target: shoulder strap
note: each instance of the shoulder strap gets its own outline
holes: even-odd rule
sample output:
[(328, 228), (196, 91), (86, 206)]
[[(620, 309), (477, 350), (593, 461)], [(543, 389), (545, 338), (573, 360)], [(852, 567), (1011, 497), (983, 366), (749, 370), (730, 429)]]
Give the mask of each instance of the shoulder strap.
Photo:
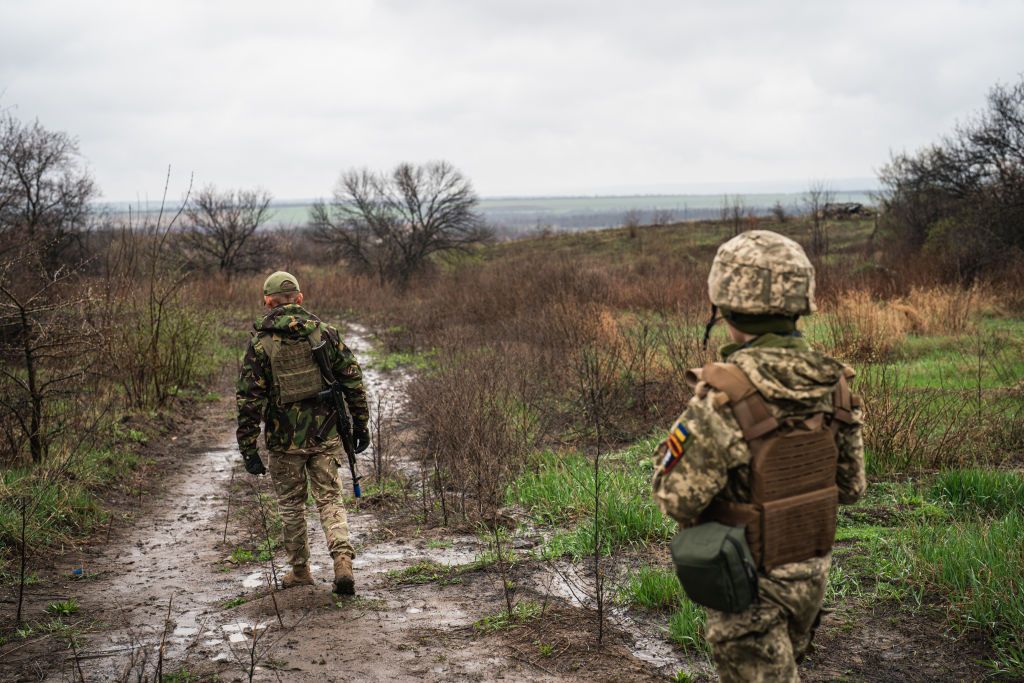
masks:
[(841, 376), (833, 392), (833, 404), (834, 410), (832, 418), (834, 422), (849, 424), (854, 424), (853, 409), (860, 406), (860, 398), (852, 394), (845, 376)]
[(726, 394), (742, 431), (745, 440), (750, 441), (760, 438), (779, 428), (780, 423), (770, 412), (766, 402), (743, 371), (735, 365), (726, 363), (710, 363), (705, 365), (700, 377), (711, 386)]

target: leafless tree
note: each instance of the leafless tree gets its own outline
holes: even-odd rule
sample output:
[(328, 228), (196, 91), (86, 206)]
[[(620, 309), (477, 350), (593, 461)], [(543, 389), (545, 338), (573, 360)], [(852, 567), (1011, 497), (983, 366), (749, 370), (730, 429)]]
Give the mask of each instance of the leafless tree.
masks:
[(73, 405), (90, 362), (90, 354), (86, 352), (97, 333), (90, 329), (88, 318), (80, 314), (93, 299), (88, 292), (72, 282), (79, 273), (67, 267), (51, 274), (41, 262), (48, 251), (46, 247), (29, 244), (15, 257), (0, 264), (0, 394), (0, 406), (5, 422), (12, 421), (16, 428), (7, 434), (11, 454), (17, 457), (26, 443), (32, 462), (39, 463), (46, 457), (51, 440), (62, 430), (61, 421), (53, 416), (53, 404), (60, 401)]
[(749, 215), (742, 198), (739, 194), (731, 196), (727, 194), (722, 196), (722, 203), (720, 209), (720, 219), (723, 223), (731, 226), (733, 236), (739, 235), (743, 228), (744, 219)]
[(87, 230), (90, 216), (90, 203), (100, 194), (90, 174), (82, 167), (77, 141), (67, 133), (48, 130), (37, 121), (30, 124), (21, 122), (8, 113), (0, 113), (0, 254), (25, 244), (46, 245), (41, 262), (51, 273), (63, 264), (70, 249), (81, 245), (83, 233)]
[(476, 209), (478, 198), (469, 180), (447, 161), (436, 161), (420, 165), (401, 163), (390, 173), (376, 173), (366, 169), (346, 171), (341, 175), (330, 204), (320, 201), (314, 204), (310, 220), (316, 239), (337, 250), (338, 254), (355, 268), (376, 275), (381, 282), (393, 282), (403, 287), (408, 285), (410, 278), (423, 269), (432, 255), (443, 252), (466, 249), (490, 238), (491, 234)]
[(661, 227), (671, 224), (676, 220), (676, 212), (670, 209), (660, 209), (660, 208), (653, 211), (651, 221), (651, 225)]
[(622, 224), (627, 230), (628, 235), (630, 239), (635, 239), (639, 236), (639, 232), (642, 222), (642, 217), (640, 211), (636, 209), (631, 209), (623, 213)]
[(260, 266), (262, 256), (266, 251), (266, 238), (257, 231), (274, 215), (269, 207), (272, 197), (268, 192), (261, 190), (231, 190), (220, 192), (212, 185), (208, 185), (193, 196), (184, 210), (188, 225), (185, 234), (187, 243), (199, 261), (214, 266), (221, 272), (228, 274)]
[(787, 222), (788, 218), (787, 212), (781, 201), (776, 201), (770, 210), (773, 217), (778, 223), (783, 224)]
[(803, 200), (810, 223), (811, 231), (811, 241), (810, 248), (812, 253), (820, 257), (828, 253), (828, 241), (825, 211), (826, 206), (833, 203), (835, 198), (835, 192), (827, 182), (820, 180), (815, 180), (810, 182)]

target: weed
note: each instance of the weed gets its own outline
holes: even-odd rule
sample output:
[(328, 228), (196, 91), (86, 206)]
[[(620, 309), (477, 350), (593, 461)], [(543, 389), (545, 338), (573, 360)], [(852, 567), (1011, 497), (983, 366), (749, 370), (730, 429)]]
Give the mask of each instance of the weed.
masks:
[(627, 581), (620, 591), (619, 597), (620, 601), (650, 609), (660, 609), (669, 610), (678, 607), (686, 597), (684, 593), (678, 579), (673, 571), (658, 567), (641, 567), (638, 571), (631, 572)]
[(973, 468), (960, 470), (948, 470), (941, 472), (936, 476), (928, 490), (929, 499), (938, 503), (944, 503), (961, 515), (983, 515), (993, 517), (1000, 517), (1015, 511), (1024, 511), (1024, 478), (1019, 473)]
[(706, 656), (711, 652), (703, 634), (706, 616), (705, 610), (691, 601), (684, 598), (678, 608), (669, 619), (669, 637), (672, 642), (680, 646), (685, 652)]
[(79, 610), (79, 605), (76, 599), (72, 597), (66, 600), (54, 602), (49, 604), (46, 609), (47, 612), (57, 617), (66, 617), (76, 614)]
[(544, 658), (548, 658), (552, 656), (554, 651), (554, 646), (549, 643), (545, 643), (541, 641), (536, 641), (535, 644), (537, 645), (540, 656)]
[(389, 581), (400, 585), (432, 583), (436, 582), (440, 585), (450, 585), (462, 582), (458, 575), (462, 571), (458, 566), (444, 565), (430, 561), (422, 561), (399, 570), (389, 570), (386, 575)]
[(244, 597), (237, 597), (226, 600), (222, 604), (222, 609), (231, 609), (239, 606), (245, 604), (248, 600)]
[[(537, 456), (534, 468), (521, 475), (509, 489), (506, 500), (527, 507), (529, 514), (539, 523), (553, 525), (569, 524), (570, 529), (555, 534), (546, 545), (543, 553), (549, 557), (568, 554), (577, 558), (589, 555), (594, 550), (592, 461), (581, 455), (546, 452)], [(676, 532), (675, 523), (660, 512), (649, 494), (650, 467), (646, 456), (652, 452), (657, 438), (641, 440), (629, 449), (608, 456), (601, 480), (602, 500), (598, 521), (602, 530), (602, 553), (609, 554), (614, 546), (639, 546), (649, 542), (666, 541)]]
[(485, 616), (474, 623), (474, 627), (479, 631), (486, 633), (509, 629), (535, 619), (541, 615), (543, 609), (540, 603), (533, 601), (526, 601), (515, 604), (511, 613), (507, 610), (503, 610), (495, 614)]
[(983, 519), (948, 525), (919, 525), (907, 529), (903, 537), (907, 552), (911, 557), (910, 569), (917, 578), (948, 598), (956, 624), (963, 629), (978, 628), (996, 637), (1002, 666), (1016, 666), (1014, 652), (1024, 648), (1024, 595), (1019, 588), (1024, 582), (1024, 548), (1019, 541), (1024, 535), (1024, 513), (1014, 510), (1001, 519), (991, 520)]
[(448, 549), (453, 547), (453, 541), (449, 539), (432, 539), (427, 541), (426, 545), (428, 549)]
[(256, 559), (254, 553), (250, 550), (240, 547), (238, 547), (232, 550), (228, 558), (228, 561), (236, 565), (246, 564), (252, 562)]

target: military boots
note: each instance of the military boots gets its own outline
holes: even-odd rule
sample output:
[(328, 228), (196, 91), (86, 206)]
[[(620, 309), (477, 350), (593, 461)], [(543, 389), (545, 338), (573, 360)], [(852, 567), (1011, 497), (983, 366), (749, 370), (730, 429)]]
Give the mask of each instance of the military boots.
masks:
[(339, 595), (346, 596), (355, 594), (355, 585), (352, 568), (352, 560), (346, 555), (338, 555), (334, 560), (334, 592)]
[(296, 565), (281, 578), (281, 585), (282, 589), (287, 589), (295, 586), (304, 585), (313, 585), (314, 581), (308, 565)]

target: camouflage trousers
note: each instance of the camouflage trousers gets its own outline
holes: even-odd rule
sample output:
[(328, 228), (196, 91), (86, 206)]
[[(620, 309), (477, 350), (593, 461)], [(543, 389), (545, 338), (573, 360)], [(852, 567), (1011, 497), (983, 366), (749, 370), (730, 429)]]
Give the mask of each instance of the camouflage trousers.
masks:
[(708, 609), (706, 631), (720, 679), (723, 683), (740, 682), (799, 682), (797, 664), (807, 652), (820, 618), (820, 612), (826, 588), (831, 557), (827, 556), (781, 566), (759, 575), (760, 600), (744, 612), (732, 614)]
[(342, 502), (341, 487), (338, 474), (340, 447), (335, 444), (325, 448), (288, 452), (276, 452), (271, 454), (269, 469), (276, 493), (283, 524), (283, 540), (289, 563), (293, 566), (307, 564), (309, 560), (309, 548), (305, 514), (307, 498), (307, 487), (316, 504), (331, 556), (347, 555), (351, 558), (356, 557), (350, 541), (346, 511)]

